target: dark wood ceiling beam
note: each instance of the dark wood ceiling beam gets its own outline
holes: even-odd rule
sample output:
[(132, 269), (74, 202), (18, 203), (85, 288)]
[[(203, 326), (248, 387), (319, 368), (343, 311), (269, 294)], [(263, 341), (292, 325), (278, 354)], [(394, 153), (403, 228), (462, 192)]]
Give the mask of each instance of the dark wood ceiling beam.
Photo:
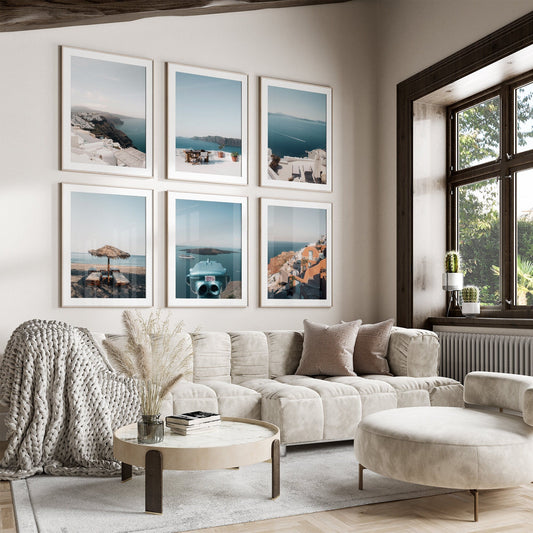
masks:
[(179, 16), (242, 11), (260, 9), (346, 2), (347, 0), (114, 0), (33, 0), (29, 1), (19, 0), (0, 1), (0, 32), (5, 32), (115, 22), (122, 22), (157, 16)]

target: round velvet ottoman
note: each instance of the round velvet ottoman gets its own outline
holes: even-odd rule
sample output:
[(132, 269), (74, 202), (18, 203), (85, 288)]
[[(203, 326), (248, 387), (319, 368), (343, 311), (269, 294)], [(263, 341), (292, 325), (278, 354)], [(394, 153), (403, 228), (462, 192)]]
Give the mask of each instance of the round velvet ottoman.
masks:
[(522, 411), (525, 417), (485, 409), (444, 407), (419, 407), (392, 409), (375, 413), (364, 418), (358, 426), (354, 442), (356, 457), (359, 463), (359, 488), (363, 489), (363, 472), (365, 468), (394, 479), (431, 486), (470, 490), (474, 496), (474, 520), (478, 519), (477, 490), (512, 487), (533, 481), (533, 428), (526, 421), (533, 424), (533, 378), (506, 374), (476, 372), (468, 375), (465, 381), (465, 401), (482, 405), (500, 403), (499, 407)]

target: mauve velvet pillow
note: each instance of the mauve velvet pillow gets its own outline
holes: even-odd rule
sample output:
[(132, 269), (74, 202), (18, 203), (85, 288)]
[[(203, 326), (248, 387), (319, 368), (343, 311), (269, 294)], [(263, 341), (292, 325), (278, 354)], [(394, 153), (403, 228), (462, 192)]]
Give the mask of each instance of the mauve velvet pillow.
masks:
[(359, 328), (361, 324), (361, 320), (329, 326), (312, 322), (306, 319), (304, 323), (304, 335), (302, 355), (300, 362), (295, 374), (310, 376), (322, 375), (329, 376), (351, 376), (355, 375), (353, 367), (353, 352)]
[(358, 374), (373, 374), (392, 375), (386, 358), (391, 331), (394, 323), (394, 319), (390, 319), (379, 323), (362, 325), (359, 330), (356, 340), (354, 350), (354, 371)]

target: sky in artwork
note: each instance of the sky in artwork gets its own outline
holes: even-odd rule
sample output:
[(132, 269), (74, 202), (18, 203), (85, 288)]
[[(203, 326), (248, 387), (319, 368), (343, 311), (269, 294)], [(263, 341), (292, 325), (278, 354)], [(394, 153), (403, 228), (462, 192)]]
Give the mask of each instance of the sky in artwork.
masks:
[(281, 206), (271, 206), (268, 206), (268, 240), (271, 242), (314, 242), (322, 236), (326, 234), (327, 216), (327, 210), (318, 208), (305, 208)]
[(273, 86), (268, 86), (268, 113), (280, 113), (303, 119), (326, 122), (327, 116), (327, 99), (325, 94)]
[(241, 129), (241, 111), (242, 86), (240, 81), (181, 72), (176, 72), (176, 137), (186, 137), (216, 135), (229, 138), (242, 139)]
[(146, 68), (142, 66), (97, 59), (75, 56), (71, 56), (71, 107), (82, 106), (97, 111), (106, 112), (136, 118), (146, 118)]
[(91, 249), (96, 249), (109, 244), (133, 255), (146, 255), (146, 209), (144, 197), (125, 195), (78, 192), (71, 192), (71, 252), (86, 253)]
[(241, 249), (242, 223), (241, 203), (207, 201), (186, 199), (177, 199), (175, 208), (176, 216), (176, 245), (190, 247), (196, 246), (236, 249)]

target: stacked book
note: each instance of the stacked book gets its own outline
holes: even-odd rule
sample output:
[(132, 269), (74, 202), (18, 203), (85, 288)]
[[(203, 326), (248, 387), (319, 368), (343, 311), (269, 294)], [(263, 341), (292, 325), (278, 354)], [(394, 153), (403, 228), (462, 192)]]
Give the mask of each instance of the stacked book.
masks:
[(195, 411), (178, 415), (166, 416), (166, 425), (171, 429), (172, 433), (183, 435), (190, 435), (200, 433), (208, 430), (220, 424), (221, 418), (219, 414), (200, 411)]

